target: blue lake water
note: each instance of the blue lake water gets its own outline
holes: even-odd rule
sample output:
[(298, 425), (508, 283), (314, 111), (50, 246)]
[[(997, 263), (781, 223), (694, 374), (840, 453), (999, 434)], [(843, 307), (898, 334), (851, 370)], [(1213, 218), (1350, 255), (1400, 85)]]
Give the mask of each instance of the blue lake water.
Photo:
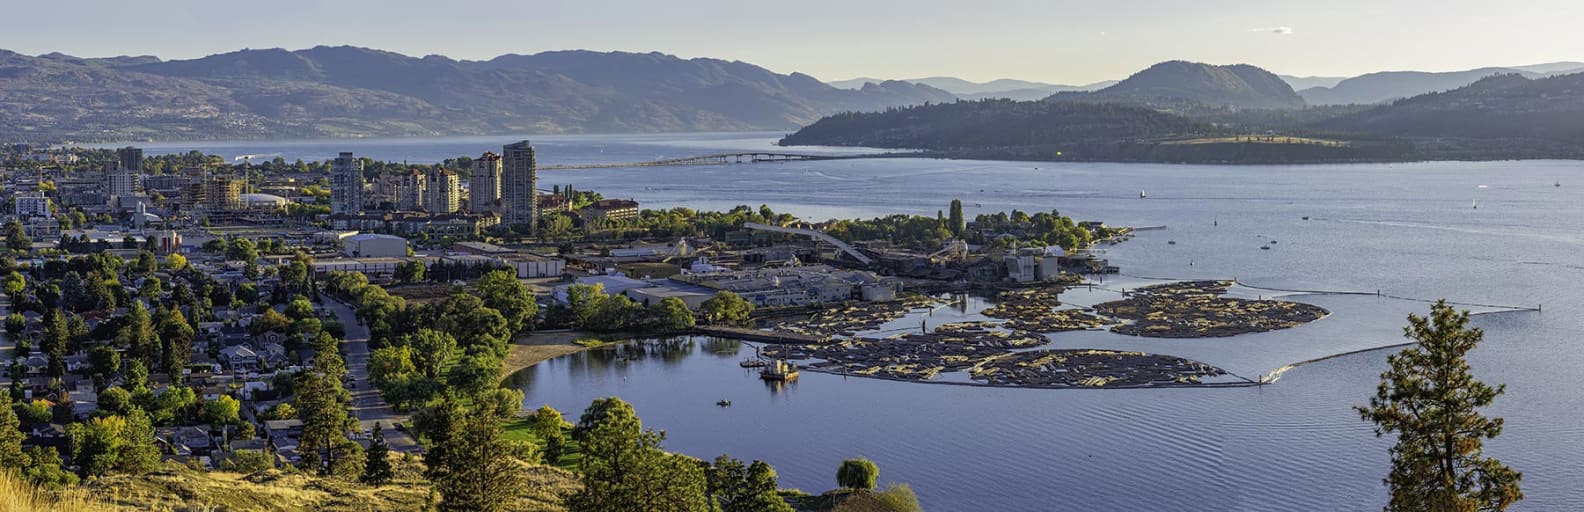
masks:
[[(1584, 310), (1584, 162), (1554, 161), (1285, 166), (1207, 166), (876, 159), (795, 163), (545, 172), (541, 184), (568, 184), (656, 207), (677, 206), (711, 209), (763, 204), (810, 219), (908, 213), (932, 215), (959, 197), (975, 212), (1051, 210), (1119, 225), (1167, 226), (1110, 249), (1108, 257), (1129, 275), (1107, 285), (1142, 284), (1145, 278), (1229, 278), (1264, 288), (1351, 291), (1492, 305), (1542, 306), (1544, 310), (1479, 314), (1487, 342), (1470, 357), (1479, 379), (1508, 386), (1489, 413), (1507, 418), (1506, 432), (1486, 450), (1525, 473), (1523, 510), (1584, 510)], [(617, 395), (632, 402), (648, 426), (666, 430), (669, 449), (708, 459), (722, 452), (774, 463), (785, 485), (818, 492), (834, 486), (834, 470), (842, 458), (864, 455), (880, 464), (882, 481), (909, 482), (930, 510), (1367, 510), (1385, 503), (1386, 446), (1351, 408), (1371, 397), (1388, 350), (1367, 351), (1296, 367), (1270, 386), (1220, 389), (1028, 390), (892, 382), (807, 373), (794, 385), (772, 389), (738, 367), (741, 344), (696, 340), (648, 347), (641, 355), (602, 350), (548, 361), (517, 376), (531, 406), (547, 403), (574, 416), (594, 397)], [(1144, 340), (1101, 333), (1066, 333), (1055, 338), (1057, 347), (1110, 346), (1185, 356), (1256, 375), (1296, 361), (1399, 343), (1404, 314), (1429, 307), (1422, 302), (1357, 295), (1299, 295), (1291, 298), (1330, 308), (1333, 316), (1293, 330), (1212, 340)], [(640, 161), (725, 151), (771, 149), (776, 134), (533, 137), (544, 164)], [(150, 152), (201, 150), (229, 156), (279, 154), (286, 158), (322, 159), (344, 150), (379, 159), (425, 162), (495, 150), (511, 137), (283, 142), (216, 142), (145, 145)]]

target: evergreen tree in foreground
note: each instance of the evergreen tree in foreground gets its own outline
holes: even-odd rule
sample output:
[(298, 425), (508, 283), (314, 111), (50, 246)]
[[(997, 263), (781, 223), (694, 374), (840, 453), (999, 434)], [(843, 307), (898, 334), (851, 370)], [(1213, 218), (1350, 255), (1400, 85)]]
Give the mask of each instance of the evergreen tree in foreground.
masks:
[(582, 458), (578, 465), (585, 487), (565, 501), (570, 512), (705, 512), (713, 509), (706, 496), (706, 480), (701, 462), (684, 456), (667, 453), (660, 449), (663, 433), (644, 429), (631, 406), (618, 398), (597, 399), (584, 414), (579, 426), (586, 428), (580, 436)]
[(499, 420), (488, 410), (465, 411), (453, 397), (448, 396), (445, 401), (425, 412), (423, 431), (430, 441), (430, 449), (425, 455), (425, 475), (434, 485), (441, 499), (437, 510), (444, 511), (494, 512), (507, 510), (515, 503), (526, 482), (525, 463), (525, 452), (503, 437)]
[(393, 473), (389, 459), (389, 448), (383, 435), (381, 424), (377, 422), (373, 428), (371, 444), (366, 452), (366, 460), (361, 480), (365, 484), (377, 486), (389, 483), (393, 476)]
[(1469, 312), (1457, 312), (1443, 300), (1434, 304), (1429, 318), (1411, 315), (1404, 334), (1416, 344), (1388, 358), (1390, 369), (1383, 373), (1376, 395), (1367, 407), (1356, 407), (1363, 419), (1375, 422), (1376, 435), (1396, 434), (1398, 443), (1391, 449), (1392, 469), (1386, 480), (1391, 492), (1386, 511), (1410, 511), (1463, 512), (1503, 510), (1524, 497), (1518, 485), (1522, 474), (1483, 454), (1482, 441), (1500, 435), (1503, 423), (1501, 418), (1487, 418), (1478, 412), (1504, 391), (1504, 386), (1492, 387), (1474, 379), (1465, 357), (1483, 338), (1482, 330), (1468, 327)]

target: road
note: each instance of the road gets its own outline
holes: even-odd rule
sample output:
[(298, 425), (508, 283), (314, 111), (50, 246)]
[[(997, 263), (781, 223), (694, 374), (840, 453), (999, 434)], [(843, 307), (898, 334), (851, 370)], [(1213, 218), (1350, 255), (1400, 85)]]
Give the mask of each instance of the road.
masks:
[(370, 332), (367, 326), (359, 323), (352, 307), (326, 294), (322, 305), (330, 310), (344, 327), (346, 334), (341, 346), (344, 359), (350, 374), (355, 380), (355, 387), (347, 389), (351, 394), (350, 410), (357, 419), (363, 429), (371, 429), (376, 421), (382, 423), (387, 432), (392, 432), (394, 424), (409, 420), (409, 415), (398, 413), (370, 384), (368, 374)]

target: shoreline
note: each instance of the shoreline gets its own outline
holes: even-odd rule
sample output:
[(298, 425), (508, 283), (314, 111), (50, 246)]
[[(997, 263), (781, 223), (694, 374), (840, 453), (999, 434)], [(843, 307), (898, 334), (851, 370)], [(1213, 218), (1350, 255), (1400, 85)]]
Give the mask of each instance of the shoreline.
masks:
[(575, 340), (592, 336), (582, 331), (566, 330), (539, 332), (513, 339), (502, 365), (501, 379), (504, 381), (516, 373), (550, 359), (580, 352), (591, 348), (576, 344)]

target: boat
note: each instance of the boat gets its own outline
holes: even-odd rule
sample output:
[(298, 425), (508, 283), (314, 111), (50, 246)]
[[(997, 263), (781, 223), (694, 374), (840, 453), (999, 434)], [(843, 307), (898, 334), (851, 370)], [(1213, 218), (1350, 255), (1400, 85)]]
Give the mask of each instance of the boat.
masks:
[(1261, 246), (1260, 249), (1265, 250), (1269, 250), (1272, 248), (1268, 245), (1263, 245), (1265, 246)]
[(1472, 203), (1472, 207), (1473, 209), (1477, 209), (1478, 207), (1477, 200), (1473, 200)]
[(760, 375), (761, 379), (769, 381), (788, 381), (798, 379), (799, 371), (796, 365), (783, 359), (773, 361), (761, 370)]
[(756, 368), (763, 367), (767, 364), (761, 359), (755, 358), (751, 358), (749, 359), (745, 359), (738, 364), (744, 368)]
[(1310, 218), (1309, 216), (1305, 216), (1301, 219), (1306, 221), (1310, 220)]
[(1141, 190), (1139, 197), (1141, 199), (1147, 198), (1147, 195), (1145, 191)]
[(1167, 241), (1168, 245), (1176, 245), (1176, 242), (1173, 240)]
[(717, 402), (716, 405), (720, 407), (730, 407), (731, 405), (731, 401), (729, 400), (724, 400), (724, 399)]
[(1557, 181), (1556, 183), (1555, 181), (1554, 187), (1558, 187), (1558, 189), (1561, 185), (1559, 181)]

